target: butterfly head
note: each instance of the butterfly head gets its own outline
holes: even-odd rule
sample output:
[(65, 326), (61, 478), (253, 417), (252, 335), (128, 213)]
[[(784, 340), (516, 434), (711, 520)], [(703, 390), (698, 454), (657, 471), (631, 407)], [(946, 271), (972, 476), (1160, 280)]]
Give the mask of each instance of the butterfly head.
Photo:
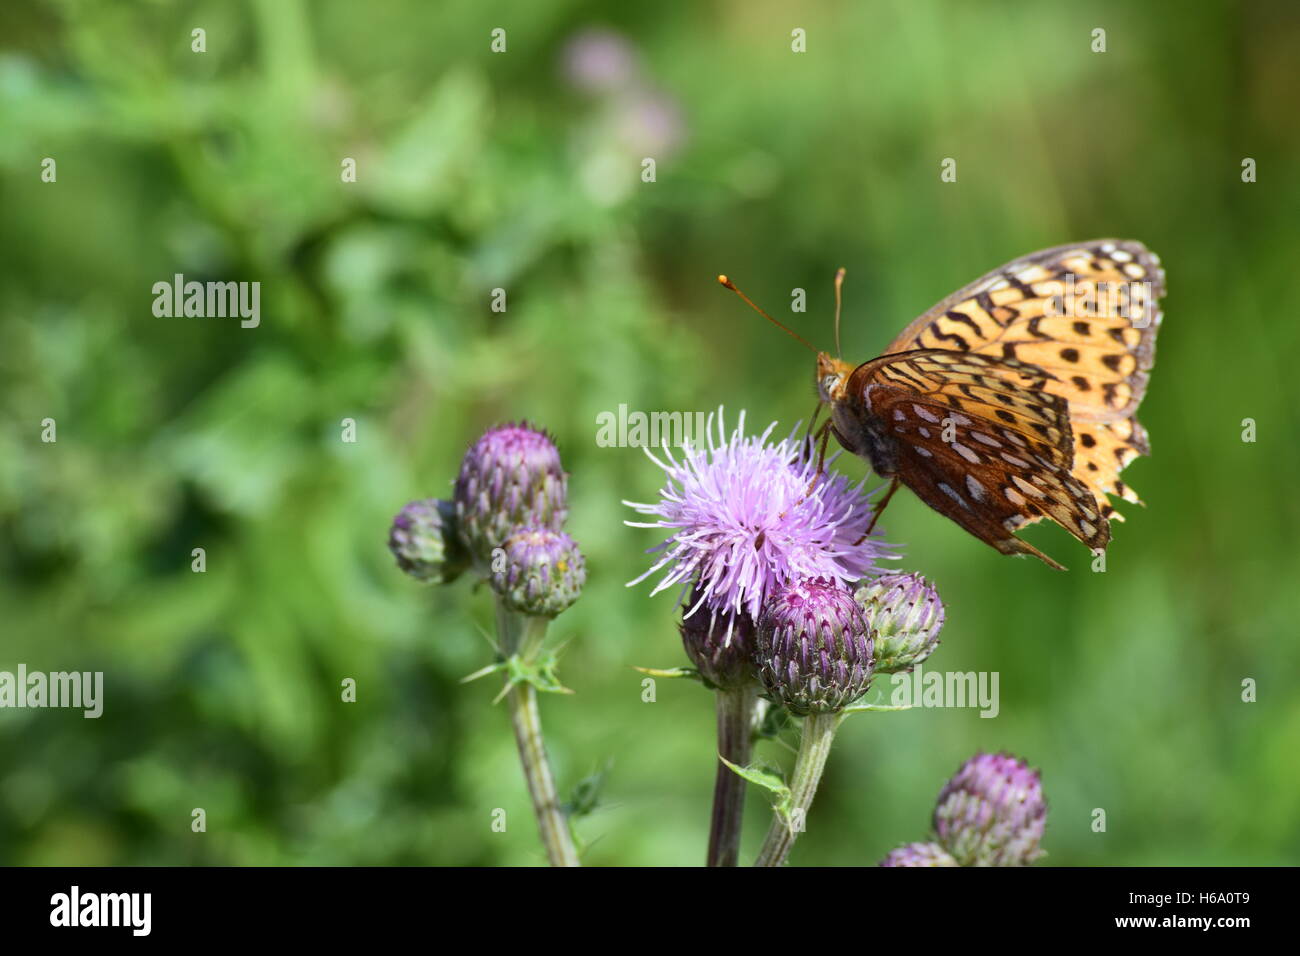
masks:
[(852, 365), (832, 356), (825, 352), (818, 352), (816, 379), (819, 395), (823, 402), (830, 404), (844, 400), (848, 379), (854, 369)]

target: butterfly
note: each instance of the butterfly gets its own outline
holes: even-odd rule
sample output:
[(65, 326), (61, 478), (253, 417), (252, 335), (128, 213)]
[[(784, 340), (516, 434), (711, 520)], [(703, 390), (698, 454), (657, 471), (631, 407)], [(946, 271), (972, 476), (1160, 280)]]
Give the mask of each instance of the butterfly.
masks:
[[(1044, 518), (1057, 523), (1095, 553), (1110, 543), (1110, 520), (1122, 520), (1107, 495), (1140, 502), (1118, 475), (1134, 458), (1151, 453), (1147, 434), (1136, 418), (1153, 363), (1166, 279), (1158, 257), (1137, 241), (1104, 239), (1047, 248), (1007, 263), (947, 297), (912, 321), (879, 357), (855, 366), (819, 350), (817, 357), (818, 410), (828, 405), (831, 415), (816, 436), (823, 456), (829, 435), (891, 482), (877, 517), (901, 482), (931, 507), (1003, 554), (1031, 554), (1058, 570), (1061, 565), (1014, 533)], [(837, 333), (842, 269), (836, 279)]]

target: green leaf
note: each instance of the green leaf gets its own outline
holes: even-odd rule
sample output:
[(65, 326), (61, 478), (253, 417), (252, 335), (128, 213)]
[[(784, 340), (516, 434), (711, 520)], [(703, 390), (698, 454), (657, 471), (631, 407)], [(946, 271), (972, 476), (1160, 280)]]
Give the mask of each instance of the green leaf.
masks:
[(607, 760), (602, 768), (582, 779), (574, 786), (569, 798), (562, 806), (563, 811), (571, 821), (590, 814), (597, 808), (606, 779), (612, 762)]
[(703, 678), (698, 671), (692, 668), (682, 667), (662, 669), (633, 666), (635, 670), (653, 677), (666, 678), (685, 678), (703, 682)]
[(855, 713), (874, 712), (891, 712), (904, 711), (913, 709), (913, 705), (892, 705), (868, 703), (858, 703), (847, 706), (841, 711), (841, 715), (845, 717)]
[(779, 801), (789, 800), (790, 792), (779, 772), (774, 771), (760, 765), (752, 765), (748, 767), (742, 767), (719, 755), (719, 759), (734, 772), (746, 780), (762, 787), (776, 795)]

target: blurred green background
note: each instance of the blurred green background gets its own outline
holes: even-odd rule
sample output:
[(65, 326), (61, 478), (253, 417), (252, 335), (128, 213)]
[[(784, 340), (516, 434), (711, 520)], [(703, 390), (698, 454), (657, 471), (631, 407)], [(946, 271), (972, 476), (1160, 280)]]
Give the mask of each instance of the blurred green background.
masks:
[[(1295, 294), (1300, 21), (1292, 4), (827, 3), (793, 12), (780, 2), (630, 3), (210, 2), (6, 2), (0, 12), (0, 669), (104, 671), (105, 713), (96, 721), (71, 711), (0, 711), (0, 862), (23, 864), (538, 864), (542, 859), (503, 709), (490, 682), (457, 683), (489, 660), (490, 596), (468, 583), (426, 590), (398, 572), (384, 546), (390, 517), (409, 498), (446, 495), (466, 445), (491, 423), (526, 417), (554, 431), (571, 476), (569, 529), (589, 555), (586, 595), (551, 630), (569, 643), (560, 674), (576, 695), (542, 700), (550, 748), (563, 789), (608, 766), (600, 806), (579, 824), (590, 864), (702, 863), (713, 772), (712, 698), (694, 683), (659, 681), (656, 703), (643, 703), (637, 665), (680, 665), (673, 596), (623, 586), (644, 569), (655, 533), (625, 527), (621, 499), (652, 500), (661, 477), (639, 449), (596, 446), (596, 415), (614, 409), (748, 411), (750, 424), (791, 426), (813, 407), (812, 357), (715, 285), (720, 271), (816, 343), (831, 343), (832, 271), (846, 265), (845, 357), (869, 358), (916, 314), (981, 273), (1036, 248), (1097, 236), (1140, 238), (1163, 257), (1170, 280), (1157, 366), (1142, 412), (1155, 452), (1125, 473), (1148, 507), (1126, 507), (1103, 575), (1065, 532), (1037, 526), (1028, 536), (1072, 570), (1002, 557), (903, 493), (883, 522), (910, 567), (938, 582), (949, 624), (931, 668), (1000, 672), (1001, 715), (942, 709), (858, 717), (846, 724), (793, 863), (870, 865), (898, 842), (923, 838), (939, 785), (975, 749), (1008, 749), (1040, 766), (1051, 807), (1045, 844), (1055, 865), (1278, 864), (1300, 862), (1300, 591)], [(151, 285), (185, 277), (262, 282), (262, 322), (153, 316)], [(751, 791), (745, 859), (768, 823), (763, 793)], [(808, 313), (789, 314), (792, 288), (808, 289)], [(342, 678), (358, 680), (358, 702), (340, 703)], [(958, 159), (957, 183), (939, 182), (944, 157)], [(343, 157), (356, 158), (357, 183), (339, 181)], [(1242, 158), (1258, 161), (1258, 183), (1241, 182)], [(57, 183), (40, 181), (42, 158), (57, 159)], [(207, 573), (190, 571), (192, 548), (206, 548)], [(207, 833), (191, 833), (192, 808), (207, 810)], [(44, 418), (57, 420), (58, 443), (40, 442)], [(1258, 703), (1241, 702), (1243, 679), (1258, 681)], [(207, 53), (190, 52), (193, 28), (206, 29)], [(357, 420), (356, 444), (340, 441), (342, 419)], [(495, 27), (507, 29), (506, 53), (488, 49)], [(793, 28), (807, 30), (807, 53), (791, 52)], [(508, 811), (507, 833), (491, 831), (492, 809)], [(642, 158), (656, 158), (656, 182), (641, 182)], [(509, 293), (506, 313), (488, 308), (496, 287)], [(1090, 51), (1096, 27), (1107, 30), (1107, 52)], [(1092, 832), (1093, 808), (1107, 811), (1107, 832)], [(1257, 422), (1258, 442), (1241, 441), (1244, 418)]]

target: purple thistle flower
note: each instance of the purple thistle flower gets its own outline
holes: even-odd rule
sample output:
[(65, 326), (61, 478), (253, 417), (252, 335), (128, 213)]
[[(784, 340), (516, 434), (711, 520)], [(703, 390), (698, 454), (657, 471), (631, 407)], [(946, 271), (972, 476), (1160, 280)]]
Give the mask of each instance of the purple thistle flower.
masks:
[(873, 638), (861, 610), (848, 589), (834, 580), (796, 581), (771, 593), (756, 627), (755, 662), (760, 680), (769, 694), (797, 715), (839, 711), (868, 691), (873, 671)]
[(580, 549), (568, 534), (543, 527), (527, 527), (516, 530), (502, 545), (504, 562), (502, 570), (494, 572), (490, 579), (491, 585), (510, 609), (523, 614), (551, 618), (563, 612), (579, 598), (586, 579), (585, 561)]
[(749, 614), (712, 611), (702, 607), (695, 613), (690, 612), (698, 603), (698, 595), (692, 594), (682, 608), (683, 618), (679, 626), (685, 651), (697, 670), (710, 684), (723, 689), (734, 689), (757, 679), (753, 660), (755, 626)]
[(486, 431), (465, 454), (455, 487), (454, 500), (461, 539), (475, 560), (486, 565), (494, 548), (500, 547), (513, 532), (522, 527), (539, 527), (559, 531), (567, 515), (567, 478), (554, 443), (546, 433), (525, 423), (498, 425)]
[(1031, 770), (1025, 762), (1008, 754), (978, 753), (967, 761), (947, 783), (938, 797), (934, 817), (934, 827), (941, 844), (963, 866), (1020, 866), (1029, 864), (1042, 855), (1039, 845), (1045, 827), (1046, 807), (1038, 772)]
[(639, 67), (637, 55), (623, 35), (608, 29), (587, 29), (573, 36), (567, 43), (563, 53), (562, 64), (565, 77), (573, 87), (586, 93), (599, 94), (610, 93), (629, 87), (638, 79)]
[(623, 503), (656, 520), (649, 522), (626, 522), (629, 526), (668, 529), (671, 537), (647, 553), (662, 552), (648, 571), (630, 583), (629, 587), (660, 571), (666, 572), (651, 594), (679, 584), (684, 591), (699, 581), (697, 607), (759, 617), (766, 595), (789, 581), (819, 578), (851, 584), (876, 572), (878, 561), (892, 556), (876, 531), (858, 544), (872, 517), (870, 495), (838, 473), (827, 470), (814, 482), (817, 464), (804, 454), (805, 444), (793, 436), (769, 445), (775, 422), (759, 436), (744, 437), (744, 413), (732, 434), (726, 434), (721, 410), (709, 419), (707, 448), (689, 446), (678, 460), (665, 448), (663, 461), (646, 451), (668, 478), (655, 504)]
[(926, 843), (916, 842), (899, 847), (889, 853), (878, 865), (882, 867), (956, 867), (960, 864), (937, 843)]

